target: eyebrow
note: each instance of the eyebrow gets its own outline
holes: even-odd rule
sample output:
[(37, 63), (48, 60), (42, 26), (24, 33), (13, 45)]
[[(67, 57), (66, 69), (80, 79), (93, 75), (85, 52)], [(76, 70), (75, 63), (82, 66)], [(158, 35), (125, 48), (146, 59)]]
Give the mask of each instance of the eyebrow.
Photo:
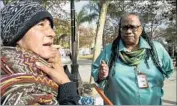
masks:
[(44, 20), (48, 20), (50, 27), (51, 25), (51, 21), (49, 19), (46, 18), (42, 19), (40, 22), (39, 20), (39, 24), (41, 22), (47, 22)]

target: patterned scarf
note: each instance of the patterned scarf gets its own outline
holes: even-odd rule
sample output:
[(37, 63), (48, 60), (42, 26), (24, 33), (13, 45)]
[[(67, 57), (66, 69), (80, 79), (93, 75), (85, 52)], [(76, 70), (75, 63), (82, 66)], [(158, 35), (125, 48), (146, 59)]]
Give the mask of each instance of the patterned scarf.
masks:
[(0, 95), (2, 99), (1, 104), (2, 105), (58, 105), (57, 97), (58, 89), (59, 86), (44, 73), (36, 67), (35, 61), (36, 62), (37, 61), (47, 66), (50, 66), (48, 62), (37, 55), (29, 51), (27, 51), (18, 47), (1, 47), (1, 59), (0, 66), (1, 70), (0, 71), (1, 75), (0, 80)]
[(139, 49), (134, 51), (128, 52), (123, 51), (119, 52), (119, 54), (121, 59), (125, 64), (133, 66), (137, 65), (141, 62), (139, 61), (142, 60), (144, 58), (145, 54), (145, 49)]

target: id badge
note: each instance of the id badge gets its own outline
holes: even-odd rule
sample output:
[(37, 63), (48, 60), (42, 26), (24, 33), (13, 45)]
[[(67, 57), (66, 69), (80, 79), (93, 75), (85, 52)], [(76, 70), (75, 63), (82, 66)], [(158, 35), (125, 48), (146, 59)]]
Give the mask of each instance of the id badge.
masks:
[(148, 83), (147, 78), (145, 74), (139, 73), (137, 77), (138, 83), (139, 88), (148, 88)]

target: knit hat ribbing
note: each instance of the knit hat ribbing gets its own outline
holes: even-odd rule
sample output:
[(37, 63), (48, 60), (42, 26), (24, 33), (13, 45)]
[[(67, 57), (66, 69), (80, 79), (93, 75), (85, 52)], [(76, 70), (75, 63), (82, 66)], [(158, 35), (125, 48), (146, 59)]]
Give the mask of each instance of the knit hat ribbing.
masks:
[(18, 41), (22, 38), (29, 29), (35, 25), (40, 21), (47, 18), (51, 23), (52, 28), (53, 26), (53, 18), (49, 12), (38, 3), (37, 2), (21, 1), (15, 1), (5, 6), (1, 11), (2, 18), (1, 23), (1, 37), (3, 44), (3, 45), (8, 46), (15, 46)]

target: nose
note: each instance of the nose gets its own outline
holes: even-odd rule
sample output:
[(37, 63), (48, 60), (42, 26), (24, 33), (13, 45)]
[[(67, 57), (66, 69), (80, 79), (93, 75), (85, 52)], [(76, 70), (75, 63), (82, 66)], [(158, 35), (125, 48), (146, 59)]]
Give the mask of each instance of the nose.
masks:
[(131, 34), (132, 32), (132, 31), (129, 27), (126, 31), (126, 34)]
[(50, 27), (48, 27), (46, 31), (47, 36), (53, 38), (57, 35), (55, 33), (54, 30)]

